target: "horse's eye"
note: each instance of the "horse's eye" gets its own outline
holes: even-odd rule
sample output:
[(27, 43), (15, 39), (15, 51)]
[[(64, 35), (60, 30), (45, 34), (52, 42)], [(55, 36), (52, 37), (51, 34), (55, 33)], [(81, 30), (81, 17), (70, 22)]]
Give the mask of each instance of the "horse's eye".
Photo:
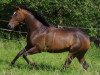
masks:
[(14, 14), (14, 16), (17, 16), (17, 14)]
[(14, 12), (13, 16), (17, 16), (17, 14), (18, 13)]

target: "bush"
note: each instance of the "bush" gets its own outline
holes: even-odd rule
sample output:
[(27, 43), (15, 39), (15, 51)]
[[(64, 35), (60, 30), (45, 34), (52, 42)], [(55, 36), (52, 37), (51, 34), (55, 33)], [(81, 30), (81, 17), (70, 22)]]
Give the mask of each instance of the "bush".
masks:
[[(13, 12), (13, 7), (11, 7), (18, 3), (19, 4), (23, 4), (23, 3), (29, 7), (29, 8), (37, 11), (41, 13), (50, 24), (59, 25), (61, 25), (69, 27), (75, 27), (90, 28), (87, 32), (90, 32), (87, 34), (94, 35), (100, 35), (100, 33), (97, 34), (97, 31), (100, 32), (100, 29), (99, 31), (93, 28), (98, 28), (100, 24), (100, 10), (99, 5), (100, 7), (100, 1), (98, 0), (94, 1), (96, 0), (62, 0), (64, 1), (60, 0), (39, 0), (41, 1), (37, 0), (1, 0), (0, 3), (0, 18), (2, 19), (9, 20), (10, 17)], [(4, 28), (4, 25), (3, 26)]]

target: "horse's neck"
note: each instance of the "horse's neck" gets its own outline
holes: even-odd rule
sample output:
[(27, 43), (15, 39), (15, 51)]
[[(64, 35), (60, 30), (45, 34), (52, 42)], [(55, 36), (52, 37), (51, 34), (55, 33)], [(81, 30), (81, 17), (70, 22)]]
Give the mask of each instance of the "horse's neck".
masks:
[(37, 20), (34, 16), (28, 15), (25, 20), (25, 22), (27, 25), (28, 32), (31, 33), (36, 30), (40, 28), (42, 25), (42, 23)]
[(43, 31), (48, 27), (45, 26), (33, 16), (31, 15), (27, 15), (27, 18), (26, 16), (25, 22), (27, 26), (27, 31), (30, 36), (32, 32), (36, 31), (40, 32), (39, 31), (41, 32), (43, 29)]

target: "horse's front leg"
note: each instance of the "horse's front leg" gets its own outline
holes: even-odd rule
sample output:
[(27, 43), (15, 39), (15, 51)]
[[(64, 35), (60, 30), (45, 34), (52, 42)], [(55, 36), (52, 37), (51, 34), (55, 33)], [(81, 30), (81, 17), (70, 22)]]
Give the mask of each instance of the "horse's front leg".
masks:
[(11, 65), (14, 65), (16, 61), (16, 60), (27, 50), (23, 49), (16, 55), (16, 57), (12, 60)]
[(35, 63), (30, 62), (28, 58), (27, 59), (27, 55), (32, 55), (33, 54), (40, 53), (41, 52), (38, 47), (39, 46), (35, 46), (25, 52), (23, 55), (23, 57), (29, 65), (35, 66)]

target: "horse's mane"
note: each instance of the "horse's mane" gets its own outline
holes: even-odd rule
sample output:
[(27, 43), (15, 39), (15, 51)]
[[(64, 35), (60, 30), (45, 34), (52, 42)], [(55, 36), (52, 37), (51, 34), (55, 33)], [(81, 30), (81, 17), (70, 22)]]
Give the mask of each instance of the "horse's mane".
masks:
[(28, 11), (32, 13), (33, 16), (34, 14), (34, 17), (38, 20), (44, 25), (49, 27), (50, 26), (44, 18), (40, 13), (34, 10), (28, 8), (27, 6), (23, 5), (21, 5), (17, 6)]

